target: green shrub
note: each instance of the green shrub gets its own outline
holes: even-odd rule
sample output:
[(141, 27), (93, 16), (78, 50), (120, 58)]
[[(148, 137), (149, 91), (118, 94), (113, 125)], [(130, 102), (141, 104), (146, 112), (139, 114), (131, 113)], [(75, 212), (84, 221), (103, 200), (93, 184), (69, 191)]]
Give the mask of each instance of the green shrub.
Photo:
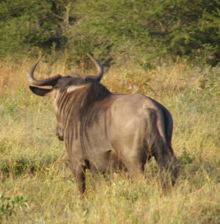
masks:
[(220, 43), (220, 22), (219, 18), (220, 12), (220, 4), (219, 0), (214, 0), (210, 1), (206, 0), (140, 0), (89, 0), (81, 1), (61, 0), (57, 1), (45, 0), (41, 1), (33, 0), (16, 0), (12, 1), (4, 0), (0, 5), (0, 56), (4, 56), (8, 54), (22, 53), (26, 56), (28, 51), (29, 53), (36, 54), (39, 50), (54, 55), (64, 55), (72, 60), (79, 61), (85, 60), (86, 53), (92, 52), (101, 60), (108, 57), (112, 57), (117, 60), (117, 63), (123, 63), (127, 60), (147, 67), (152, 66), (152, 62), (160, 62), (160, 58), (164, 58), (165, 55), (175, 59), (178, 56), (183, 56), (200, 63), (209, 63), (216, 66), (220, 59), (219, 49)]
[(10, 197), (3, 194), (0, 194), (0, 223), (3, 219), (7, 219), (11, 216), (16, 214), (20, 208), (21, 209), (26, 208), (28, 204), (27, 203), (27, 199), (23, 196), (18, 195), (13, 197)]

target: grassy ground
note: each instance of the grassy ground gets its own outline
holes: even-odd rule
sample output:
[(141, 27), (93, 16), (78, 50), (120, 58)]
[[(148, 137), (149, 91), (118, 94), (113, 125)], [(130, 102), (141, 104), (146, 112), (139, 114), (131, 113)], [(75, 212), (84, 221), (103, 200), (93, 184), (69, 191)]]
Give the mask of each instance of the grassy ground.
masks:
[[(153, 160), (146, 168), (146, 181), (131, 183), (126, 173), (112, 174), (106, 177), (98, 176), (93, 177), (88, 171), (87, 176), (87, 194), (83, 201), (80, 197), (67, 164), (67, 159), (63, 144), (58, 141), (54, 134), (55, 122), (50, 98), (40, 98), (32, 95), (28, 88), (25, 74), (32, 63), (27, 59), (17, 63), (7, 60), (0, 62), (0, 167), (0, 223), (50, 224), (99, 223), (107, 224), (118, 223), (137, 224), (141, 223), (154, 224), (216, 224), (220, 223), (220, 165), (219, 116), (220, 112), (219, 101), (219, 80), (220, 68), (193, 67), (182, 62), (161, 65), (154, 69), (145, 71), (138, 67), (127, 66), (109, 69), (104, 78), (103, 83), (114, 92), (131, 93), (143, 93), (154, 98), (164, 104), (173, 114), (175, 125), (173, 141), (173, 146), (182, 166), (180, 176), (173, 190), (165, 196), (161, 191), (158, 181), (156, 164)], [(38, 69), (38, 77), (45, 77), (52, 74), (67, 74), (71, 72), (63, 62), (52, 66), (42, 62)]]

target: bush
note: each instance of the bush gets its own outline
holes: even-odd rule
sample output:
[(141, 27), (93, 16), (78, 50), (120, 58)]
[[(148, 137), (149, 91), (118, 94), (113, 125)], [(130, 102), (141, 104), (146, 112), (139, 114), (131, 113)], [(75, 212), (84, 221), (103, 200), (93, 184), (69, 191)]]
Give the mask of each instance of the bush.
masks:
[(0, 222), (4, 219), (8, 219), (8, 218), (16, 213), (18, 209), (22, 209), (27, 207), (27, 201), (24, 196), (21, 196), (9, 197), (3, 194), (0, 194)]
[(50, 54), (55, 52), (62, 56), (64, 54), (78, 61), (85, 60), (86, 53), (92, 52), (98, 57), (110, 57), (121, 59), (122, 64), (126, 60), (130, 60), (138, 63), (144, 66), (151, 62), (168, 55), (175, 59), (178, 56), (185, 56), (192, 60), (196, 60), (201, 62), (202, 57), (205, 63), (209, 63), (215, 65), (219, 62), (220, 58), (219, 50), (220, 42), (219, 36), (220, 32), (220, 22), (219, 18), (220, 10), (220, 4), (219, 0), (163, 0), (165, 1), (157, 0), (87, 0), (83, 1), (77, 0), (73, 1), (69, 0), (45, 0), (40, 2), (36, 0), (16, 0), (12, 2), (8, 0), (4, 0), (0, 5), (0, 16), (1, 20), (0, 25), (0, 57), (8, 53), (19, 52), (26, 53), (32, 49), (38, 49)]

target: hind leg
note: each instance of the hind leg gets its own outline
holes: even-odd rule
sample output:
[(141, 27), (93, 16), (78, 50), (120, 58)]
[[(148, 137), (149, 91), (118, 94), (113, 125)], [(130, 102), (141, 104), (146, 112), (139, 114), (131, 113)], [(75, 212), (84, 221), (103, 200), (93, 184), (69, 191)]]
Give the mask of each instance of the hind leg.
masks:
[(132, 179), (132, 180), (143, 179), (144, 177), (144, 166), (146, 162), (146, 158), (145, 154), (137, 153), (136, 153), (132, 155), (130, 154), (129, 156), (123, 157), (122, 161), (126, 168), (127, 168), (129, 175)]
[(127, 164), (126, 166), (128, 170), (129, 176), (130, 176), (132, 180), (139, 180), (144, 178), (144, 168), (142, 168), (142, 166), (138, 164), (134, 163), (129, 163), (131, 164)]
[(172, 185), (174, 185), (178, 174), (178, 169), (177, 160), (175, 156), (171, 150), (170, 151), (169, 147), (164, 147), (166, 148), (161, 147), (162, 150), (157, 149), (157, 150), (154, 154), (154, 156), (159, 167), (160, 171), (160, 176), (163, 189), (164, 187), (165, 189), (170, 179)]

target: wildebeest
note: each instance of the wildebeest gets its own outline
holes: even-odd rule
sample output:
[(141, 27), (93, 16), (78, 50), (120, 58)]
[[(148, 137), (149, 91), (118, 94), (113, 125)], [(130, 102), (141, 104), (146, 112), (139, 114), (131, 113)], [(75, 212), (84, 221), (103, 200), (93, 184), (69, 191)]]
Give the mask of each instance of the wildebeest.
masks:
[[(28, 74), (28, 78), (31, 91), (37, 95), (43, 96), (53, 91), (55, 99), (54, 105), (57, 122), (56, 133), (59, 139), (64, 141), (70, 162), (71, 169), (74, 176), (80, 192), (85, 192), (85, 170), (89, 169), (101, 172), (113, 171), (124, 167), (132, 178), (143, 176), (145, 163), (153, 156), (156, 160), (163, 180), (165, 176), (164, 173), (169, 173), (173, 185), (177, 175), (177, 160), (171, 146), (173, 123), (172, 117), (169, 111), (161, 104), (149, 97), (139, 94), (113, 94), (103, 85), (100, 82), (103, 76), (103, 67), (90, 55), (88, 55), (98, 70), (97, 76), (82, 76), (78, 74), (74, 74), (67, 76), (58, 75), (53, 77), (41, 80), (35, 79), (34, 72), (39, 62), (39, 60), (32, 66)], [(42, 86), (48, 86), (48, 88), (39, 88)]]

